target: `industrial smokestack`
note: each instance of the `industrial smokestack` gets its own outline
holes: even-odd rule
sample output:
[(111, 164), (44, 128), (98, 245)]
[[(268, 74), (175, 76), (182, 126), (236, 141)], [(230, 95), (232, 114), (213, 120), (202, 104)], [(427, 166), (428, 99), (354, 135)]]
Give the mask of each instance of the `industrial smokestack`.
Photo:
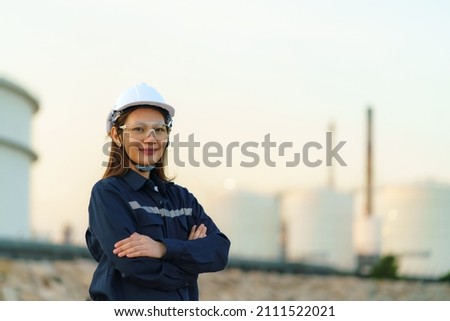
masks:
[(354, 223), (354, 237), (355, 247), (358, 254), (358, 269), (359, 273), (365, 274), (369, 273), (370, 269), (377, 261), (379, 257), (381, 242), (380, 236), (381, 224), (380, 217), (375, 213), (376, 209), (374, 208), (373, 195), (373, 151), (372, 149), (373, 143), (372, 139), (373, 135), (373, 128), (372, 124), (373, 118), (373, 113), (370, 105), (367, 109), (367, 138), (365, 151), (366, 157), (365, 185), (361, 192), (362, 202), (362, 206), (360, 212), (356, 215)]

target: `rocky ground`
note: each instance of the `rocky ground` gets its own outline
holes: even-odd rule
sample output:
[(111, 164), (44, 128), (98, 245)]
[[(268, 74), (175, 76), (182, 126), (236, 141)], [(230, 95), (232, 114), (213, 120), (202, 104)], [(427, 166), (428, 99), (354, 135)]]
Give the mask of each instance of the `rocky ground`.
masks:
[[(347, 276), (320, 276), (296, 274), (284, 274), (254, 271), (248, 272), (230, 268), (220, 272), (200, 275), (200, 300), (242, 300), (249, 301), (253, 300), (270, 301), (338, 300), (342, 301), (351, 300), (355, 301), (364, 300), (417, 300), (450, 301), (450, 283), (445, 283), (414, 281), (395, 281), (377, 280)], [(70, 261), (61, 261), (9, 260), (0, 258), (0, 300), (88, 300), (87, 291), (92, 273), (95, 267), (94, 262), (90, 260), (81, 259)]]

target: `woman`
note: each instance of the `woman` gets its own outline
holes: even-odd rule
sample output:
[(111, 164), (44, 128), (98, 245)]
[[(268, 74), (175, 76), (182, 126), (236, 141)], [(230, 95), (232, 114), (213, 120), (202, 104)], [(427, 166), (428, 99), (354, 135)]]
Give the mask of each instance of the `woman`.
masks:
[(199, 273), (218, 271), (224, 269), (227, 263), (230, 241), (216, 226), (193, 195), (185, 188), (169, 181), (164, 172), (164, 167), (167, 162), (167, 149), (172, 122), (175, 111), (154, 88), (143, 83), (128, 89), (119, 97), (115, 106), (107, 120), (107, 131), (112, 140), (108, 166), (102, 179), (95, 184), (92, 190), (89, 206), (89, 226), (86, 232), (86, 241), (90, 252), (98, 263), (89, 290), (91, 300), (199, 300), (197, 280)]

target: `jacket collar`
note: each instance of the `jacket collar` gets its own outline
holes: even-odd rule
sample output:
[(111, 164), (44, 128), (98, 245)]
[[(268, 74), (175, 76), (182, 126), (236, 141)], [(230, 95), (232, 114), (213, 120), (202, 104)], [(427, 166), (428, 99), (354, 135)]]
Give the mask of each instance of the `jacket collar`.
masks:
[(127, 184), (128, 183), (131, 186), (134, 191), (136, 191), (143, 187), (147, 181), (147, 179), (138, 173), (131, 169), (129, 169), (126, 174), (123, 175), (123, 178)]
[(128, 185), (130, 185), (134, 191), (136, 191), (143, 187), (146, 183), (151, 185), (152, 189), (153, 189), (155, 185), (161, 187), (162, 187), (161, 181), (153, 172), (153, 170), (150, 174), (150, 178), (148, 179), (147, 179), (135, 171), (131, 169), (129, 169), (126, 174), (123, 175), (123, 178)]

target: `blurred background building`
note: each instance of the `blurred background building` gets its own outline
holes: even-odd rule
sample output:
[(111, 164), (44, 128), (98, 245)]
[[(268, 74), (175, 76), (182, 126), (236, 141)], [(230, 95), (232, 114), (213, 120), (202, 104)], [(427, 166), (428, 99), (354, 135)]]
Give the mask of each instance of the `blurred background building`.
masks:
[(450, 186), (431, 182), (389, 185), (379, 189), (377, 193), (378, 210), (382, 217), (381, 242), (381, 254), (386, 255), (395, 255), (399, 260), (399, 274), (406, 276), (426, 276), (432, 278), (442, 276), (450, 271)]
[(343, 193), (330, 188), (324, 188), (315, 190), (304, 189), (288, 191), (281, 196), (281, 213), (283, 220), (286, 243), (286, 260), (292, 262), (300, 262), (332, 268), (343, 271), (353, 271), (355, 267), (355, 257), (352, 240), (353, 198), (351, 194)]
[(30, 144), (31, 132), (31, 124), (33, 115), (38, 111), (39, 107), (38, 101), (29, 93), (21, 87), (5, 79), (0, 78), (0, 117), (1, 121), (0, 130), (0, 231), (0, 238), (16, 238), (25, 239), (30, 237), (30, 221), (29, 217), (30, 209), (30, 167), (33, 161), (37, 160), (37, 155), (33, 151)]
[(215, 215), (218, 225), (225, 230), (227, 235), (235, 245), (230, 248), (230, 256), (240, 259), (267, 260), (277, 261), (281, 260), (282, 256), (281, 233), (281, 218), (279, 208), (279, 203), (276, 196), (264, 195), (249, 191), (242, 191), (230, 190), (220, 197), (215, 208)]
[(419, 183), (388, 185), (373, 189), (373, 215), (367, 216), (364, 211), (366, 194), (364, 189), (355, 190), (353, 193), (340, 191), (330, 188), (288, 190), (275, 197), (247, 191), (227, 191), (222, 197), (218, 197), (214, 212), (214, 219), (232, 241), (230, 258), (260, 261), (295, 263), (328, 268), (339, 272), (368, 274), (369, 270), (381, 257), (391, 255), (396, 257), (398, 264), (398, 276), (403, 277), (436, 279), (450, 272), (450, 185), (439, 183), (425, 182)]

